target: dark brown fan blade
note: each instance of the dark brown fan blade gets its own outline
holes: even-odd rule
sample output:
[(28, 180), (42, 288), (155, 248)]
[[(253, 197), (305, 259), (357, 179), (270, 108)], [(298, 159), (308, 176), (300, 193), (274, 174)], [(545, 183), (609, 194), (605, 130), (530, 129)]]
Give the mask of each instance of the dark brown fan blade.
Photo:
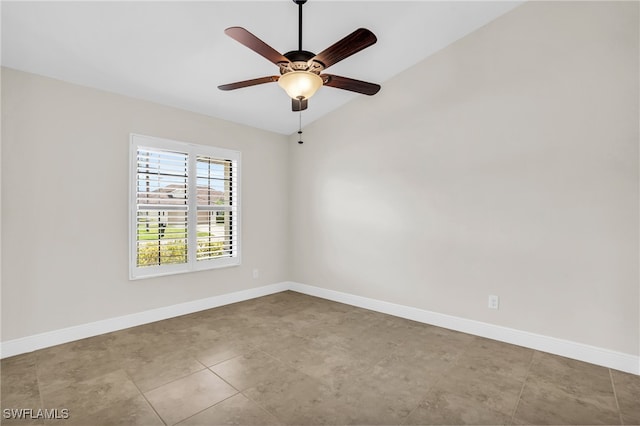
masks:
[(296, 112), (304, 110), (306, 110), (308, 106), (308, 100), (306, 99), (292, 99), (292, 111)]
[(320, 62), (327, 68), (340, 61), (376, 43), (377, 39), (375, 35), (369, 30), (364, 28), (360, 28), (355, 31), (321, 52), (312, 59)]
[(288, 59), (247, 30), (241, 27), (231, 27), (224, 30), (225, 34), (257, 53), (276, 65), (282, 62), (287, 63), (291, 62)]
[(324, 86), (328, 86), (346, 90), (371, 96), (376, 94), (380, 90), (381, 86), (377, 84), (367, 82), (349, 78), (328, 74), (321, 74), (320, 76), (323, 80)]
[(243, 81), (222, 85), (218, 86), (219, 89), (225, 91), (232, 90), (261, 84), (278, 81), (279, 77), (277, 76), (271, 76), (267, 77), (264, 77)]

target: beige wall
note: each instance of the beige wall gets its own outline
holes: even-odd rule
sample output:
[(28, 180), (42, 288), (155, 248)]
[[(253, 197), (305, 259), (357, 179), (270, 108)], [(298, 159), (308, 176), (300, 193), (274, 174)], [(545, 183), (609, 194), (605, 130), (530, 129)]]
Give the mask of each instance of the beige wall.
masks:
[[(2, 255), (2, 341), (38, 333), (283, 281), (288, 278), (287, 191), (288, 155), (286, 137), (179, 110), (8, 69), (2, 69)], [(242, 151), (243, 180), (242, 184), (243, 208), (242, 266), (135, 281), (128, 281), (128, 228), (129, 136), (131, 132)], [(260, 279), (252, 279), (252, 268), (259, 268)]]
[[(385, 83), (378, 96), (358, 99), (304, 129), (304, 145), (291, 144), (291, 260), (293, 281), (569, 340), (632, 354), (639, 354), (639, 210), (638, 2), (529, 2)], [(486, 309), (489, 294), (500, 295), (501, 306), (497, 311)]]

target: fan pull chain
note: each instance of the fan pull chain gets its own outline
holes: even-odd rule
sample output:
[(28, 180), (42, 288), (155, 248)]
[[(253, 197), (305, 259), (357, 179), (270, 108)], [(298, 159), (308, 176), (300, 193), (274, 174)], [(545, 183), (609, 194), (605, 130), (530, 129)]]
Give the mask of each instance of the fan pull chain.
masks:
[(302, 133), (301, 123), (302, 111), (300, 111), (299, 114), (299, 129), (298, 131), (299, 139), (298, 143), (301, 144), (303, 144), (302, 137), (303, 136), (301, 136), (303, 132)]

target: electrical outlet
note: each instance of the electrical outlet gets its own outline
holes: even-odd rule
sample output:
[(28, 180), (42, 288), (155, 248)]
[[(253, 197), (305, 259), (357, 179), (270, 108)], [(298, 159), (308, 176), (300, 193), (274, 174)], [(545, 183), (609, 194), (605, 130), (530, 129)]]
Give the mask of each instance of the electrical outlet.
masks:
[(489, 295), (488, 300), (488, 308), (491, 309), (499, 309), (499, 297), (495, 295)]
[(257, 269), (253, 269), (253, 279), (258, 279), (259, 277), (259, 270)]

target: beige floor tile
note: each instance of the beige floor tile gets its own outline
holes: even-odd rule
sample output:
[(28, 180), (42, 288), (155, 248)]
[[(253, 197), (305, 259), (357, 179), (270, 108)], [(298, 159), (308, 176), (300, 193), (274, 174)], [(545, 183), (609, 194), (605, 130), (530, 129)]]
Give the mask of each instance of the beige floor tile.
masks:
[(303, 333), (295, 333), (289, 334), (278, 339), (266, 340), (261, 341), (256, 347), (258, 349), (284, 361), (288, 362), (286, 355), (291, 353), (295, 353), (306, 348), (309, 344), (310, 339)]
[(625, 425), (640, 425), (640, 376), (635, 375), (614, 370), (611, 370), (617, 398), (621, 413), (622, 419)]
[[(36, 361), (36, 357), (34, 353), (29, 353), (2, 359), (0, 363), (0, 423), (4, 425), (43, 425), (45, 420), (37, 418), (33, 419), (30, 412), (19, 411), (22, 409), (30, 409), (37, 413), (37, 410), (42, 408), (38, 383), (37, 378)], [(10, 410), (7, 414), (4, 410)]]
[(549, 380), (553, 385), (566, 392), (577, 396), (601, 393), (606, 394), (607, 398), (612, 392), (611, 376), (607, 368), (551, 354), (535, 351), (529, 374), (542, 380)]
[(389, 356), (397, 350), (398, 344), (377, 333), (375, 329), (371, 328), (350, 340), (345, 344), (340, 346), (344, 349), (346, 354), (356, 359), (373, 364), (380, 362)]
[[(395, 351), (398, 345), (380, 328), (373, 327), (372, 320), (378, 315), (383, 315), (378, 313), (365, 314), (358, 310), (351, 313), (343, 314), (338, 318), (334, 318), (326, 323), (318, 323), (303, 330), (296, 336), (306, 342), (306, 348), (313, 351), (320, 350), (328, 354), (332, 348), (338, 348), (341, 357), (346, 356), (359, 363), (373, 365), (387, 357)], [(282, 352), (286, 352), (286, 348), (281, 348), (280, 353), (274, 351), (274, 355), (280, 357)], [(264, 350), (269, 352), (269, 348)]]
[(141, 394), (131, 398), (115, 402), (94, 413), (74, 413), (67, 419), (50, 420), (45, 422), (48, 425), (73, 426), (163, 426), (164, 423)]
[(234, 425), (240, 426), (263, 425), (268, 426), (281, 424), (276, 418), (241, 394), (237, 394), (179, 423), (178, 426), (211, 426), (215, 425), (219, 426)]
[(81, 382), (117, 371), (122, 368), (120, 360), (112, 356), (109, 347), (112, 337), (108, 335), (102, 335), (40, 350), (35, 352), (38, 377), (42, 392), (51, 392), (57, 389), (63, 389), (75, 383)]
[(184, 353), (186, 349), (198, 343), (201, 335), (195, 330), (188, 327), (186, 320), (181, 318), (175, 326), (173, 319), (165, 320), (112, 333), (112, 338), (107, 347), (112, 358), (118, 361), (136, 359), (146, 360), (151, 359), (160, 354)]
[(440, 375), (436, 373), (432, 376), (421, 374), (415, 374), (398, 359), (394, 359), (391, 361), (387, 361), (355, 379), (352, 383), (345, 384), (340, 390), (339, 395), (349, 408), (348, 412), (348, 424), (373, 424), (377, 425), (392, 424), (402, 424), (410, 413), (415, 410), (430, 388), (438, 382)]
[(68, 409), (70, 417), (81, 418), (94, 415), (108, 407), (118, 407), (122, 402), (139, 396), (140, 392), (123, 370), (118, 370), (107, 374), (82, 381), (71, 383), (66, 388), (56, 388), (42, 391), (42, 397), (43, 407), (49, 409)]
[(528, 381), (519, 402), (515, 417), (520, 422), (527, 424), (552, 425), (611, 425), (620, 424), (620, 418), (616, 410), (611, 407), (603, 407), (580, 398), (573, 397), (554, 388)]
[(0, 424), (7, 426), (7, 425), (26, 426), (45, 425), (44, 418), (37, 416), (37, 410), (33, 412), (35, 414), (26, 414), (26, 411), (22, 414), (14, 414), (16, 415), (10, 413), (6, 414), (6, 418), (4, 414), (0, 418)]
[(412, 326), (413, 332), (409, 335), (405, 336), (400, 342), (396, 353), (404, 353), (410, 356), (416, 355), (453, 362), (459, 358), (461, 354), (465, 353), (475, 340), (474, 336), (438, 327), (421, 324)]
[(253, 347), (247, 344), (237, 343), (230, 339), (225, 338), (201, 342), (197, 347), (192, 350), (193, 357), (205, 366), (210, 367), (238, 356), (253, 351)]
[[(203, 337), (216, 340), (225, 339), (238, 343), (244, 340), (240, 332), (248, 328), (252, 325), (248, 317), (237, 311), (241, 306), (241, 304), (235, 304), (201, 312), (192, 317), (193, 322), (190, 328), (190, 332)], [(200, 343), (196, 341), (196, 346)]]
[(264, 321), (262, 322), (239, 329), (232, 335), (226, 335), (226, 338), (244, 346), (249, 346), (253, 348), (259, 348), (266, 342), (270, 342), (279, 340), (291, 335), (292, 331), (287, 327), (281, 326), (283, 324)]
[(496, 375), (522, 381), (526, 378), (534, 355), (534, 350), (487, 339), (478, 337), (473, 342), (461, 356), (458, 360), (457, 367), (483, 374)]
[(302, 295), (292, 292), (284, 292), (266, 296), (256, 299), (252, 299), (244, 302), (228, 305), (230, 313), (237, 314), (249, 319), (256, 318), (266, 318), (274, 316), (278, 316), (296, 309), (297, 306), (304, 304), (307, 299)]
[(168, 425), (172, 425), (197, 413), (239, 392), (206, 368), (205, 369), (145, 393), (145, 396), (161, 417)]
[(241, 391), (261, 384), (270, 380), (274, 377), (284, 374), (291, 369), (278, 360), (267, 354), (258, 350), (253, 351), (218, 364), (210, 368), (215, 373), (237, 389)]
[(310, 328), (305, 329), (305, 336), (311, 336), (317, 334), (317, 338), (334, 338), (343, 341), (349, 341), (360, 336), (364, 332), (369, 329), (382, 314), (359, 308), (352, 307), (349, 311), (329, 316), (324, 321), (313, 324)]
[(523, 381), (509, 377), (498, 376), (490, 374), (484, 371), (474, 371), (457, 364), (446, 373), (433, 389), (439, 391), (447, 395), (455, 395), (463, 399), (471, 401), (476, 405), (480, 405), (489, 410), (501, 413), (505, 415), (511, 415), (515, 409), (522, 387)]
[[(328, 424), (501, 424), (510, 421), (514, 424), (608, 424), (640, 424), (640, 377), (560, 357), (288, 291), (128, 329), (1, 360), (1, 408), (68, 408), (72, 417), (63, 424), (150, 425), (182, 421), (186, 424), (285, 424), (307, 425)], [(6, 420), (2, 424), (46, 424), (42, 418), (24, 423)]]
[[(371, 368), (376, 362), (364, 357), (355, 357), (341, 344), (321, 339), (309, 338), (296, 335), (292, 335), (261, 346), (263, 350), (284, 363), (320, 380), (333, 388), (338, 389), (343, 383), (351, 381), (354, 377)], [(378, 356), (384, 357), (386, 353)]]
[(620, 418), (617, 408), (608, 369), (601, 367), (544, 353), (536, 352), (529, 375), (525, 383), (515, 416), (519, 421), (537, 424), (620, 424)]
[(289, 352), (289, 348), (296, 350), (308, 346), (309, 341), (314, 341), (317, 345), (325, 347), (334, 347), (339, 345), (343, 346), (354, 339), (354, 333), (341, 326), (324, 326), (320, 324), (308, 326), (299, 332), (289, 334), (281, 339), (262, 342), (259, 346), (260, 349), (279, 357), (282, 353)]
[(2, 360), (0, 366), (0, 404), (2, 409), (9, 408), (7, 409), (31, 408), (36, 409), (41, 407), (40, 395), (37, 377), (36, 362), (36, 356), (32, 353), (7, 358)]
[(205, 368), (203, 364), (191, 357), (185, 352), (177, 352), (163, 353), (159, 352), (151, 358), (136, 358), (128, 359), (124, 364), (124, 368), (134, 382), (142, 392), (145, 392)]
[(38, 426), (45, 425), (44, 419), (40, 418), (31, 418), (33, 419), (22, 418), (18, 419), (18, 418), (9, 417), (7, 418), (2, 418), (0, 425), (1, 424), (5, 426)]
[(392, 354), (376, 364), (369, 370), (342, 388), (341, 392), (351, 408), (349, 422), (353, 424), (400, 424), (406, 421), (407, 416), (416, 409), (429, 390), (445, 379), (448, 371), (454, 367), (459, 352), (455, 350), (458, 346), (444, 340), (431, 345), (429, 341), (411, 340), (401, 343)]
[(473, 399), (463, 397), (458, 394), (437, 389), (428, 393), (424, 401), (410, 415), (405, 424), (410, 425), (507, 425), (511, 423), (511, 416), (491, 410), (485, 404), (479, 403)]
[(512, 418), (511, 423), (512, 425), (516, 426), (533, 426), (534, 424), (530, 422), (526, 422), (517, 418)]
[(349, 312), (351, 308), (347, 305), (332, 302), (322, 301), (318, 299), (309, 297), (300, 301), (300, 303), (290, 308), (285, 311), (271, 317), (272, 323), (284, 328), (293, 333), (298, 333), (304, 330), (308, 327), (324, 323), (329, 320), (339, 317)]
[(429, 328), (423, 324), (409, 320), (379, 313), (375, 313), (376, 315), (371, 317), (367, 316), (368, 326), (364, 329), (364, 334), (368, 334), (372, 333), (385, 340), (398, 344), (404, 344), (413, 342), (417, 339), (421, 339), (422, 333), (428, 333)]
[(347, 418), (347, 408), (341, 400), (339, 396), (334, 393), (330, 387), (315, 379), (294, 369), (290, 369), (284, 373), (273, 377), (254, 387), (244, 390), (243, 394), (273, 415), (283, 423), (294, 425), (326, 425), (345, 424)]
[(378, 364), (382, 366), (387, 366), (392, 363), (406, 371), (411, 371), (411, 374), (424, 376), (425, 375), (433, 377), (436, 375), (443, 375), (453, 367), (462, 354), (463, 349), (455, 345), (448, 342), (442, 342), (437, 339), (423, 340), (421, 339), (402, 343), (389, 357)]

